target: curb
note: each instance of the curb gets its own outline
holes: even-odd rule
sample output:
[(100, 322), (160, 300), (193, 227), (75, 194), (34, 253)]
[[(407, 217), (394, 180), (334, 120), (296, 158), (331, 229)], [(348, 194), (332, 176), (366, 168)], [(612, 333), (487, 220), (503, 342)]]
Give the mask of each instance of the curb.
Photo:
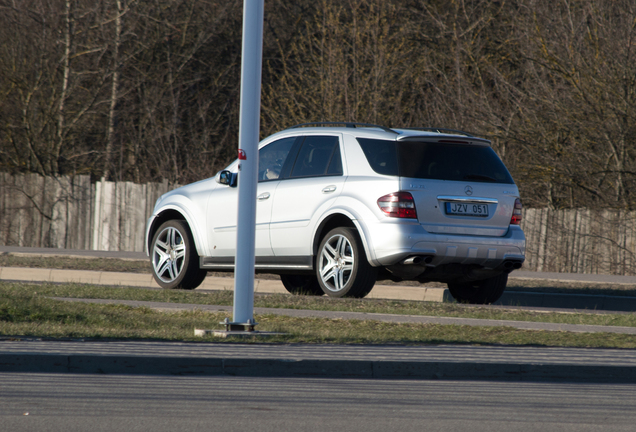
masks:
[(316, 360), (221, 358), (88, 355), (33, 354), (0, 354), (0, 372), (102, 374), (198, 376), (279, 377), (292, 378), (330, 378), (440, 380), (482, 380), (593, 383), (636, 383), (636, 367), (622, 366), (545, 364), (456, 362), (444, 361), (414, 361)]
[(540, 293), (517, 291), (505, 291), (500, 299), (492, 305), (511, 306), (551, 308), (562, 309), (580, 310), (630, 312), (636, 311), (636, 297), (581, 294), (549, 293)]

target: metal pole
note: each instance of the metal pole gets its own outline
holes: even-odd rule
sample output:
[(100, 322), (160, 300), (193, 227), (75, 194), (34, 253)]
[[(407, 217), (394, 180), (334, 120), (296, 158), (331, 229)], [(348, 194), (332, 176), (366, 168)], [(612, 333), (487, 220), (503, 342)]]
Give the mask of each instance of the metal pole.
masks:
[(244, 0), (242, 57), (240, 106), (238, 197), (237, 250), (235, 265), (235, 278), (233, 316), (233, 324), (247, 330), (253, 330), (254, 325), (253, 314), (256, 206), (258, 162), (258, 149), (260, 122), (260, 102), (261, 84), (264, 6), (264, 0)]

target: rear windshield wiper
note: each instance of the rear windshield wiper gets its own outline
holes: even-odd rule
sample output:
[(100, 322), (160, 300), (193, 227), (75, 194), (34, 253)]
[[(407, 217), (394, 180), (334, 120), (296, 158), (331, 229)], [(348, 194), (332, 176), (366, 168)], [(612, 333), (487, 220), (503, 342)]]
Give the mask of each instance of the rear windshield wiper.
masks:
[(497, 182), (497, 180), (491, 177), (487, 176), (474, 174), (470, 174), (463, 177), (464, 180), (479, 180), (493, 182)]

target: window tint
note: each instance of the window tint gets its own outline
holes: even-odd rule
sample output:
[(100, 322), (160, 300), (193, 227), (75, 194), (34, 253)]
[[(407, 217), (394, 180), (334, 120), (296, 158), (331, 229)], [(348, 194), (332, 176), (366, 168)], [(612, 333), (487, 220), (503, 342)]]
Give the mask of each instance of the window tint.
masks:
[(260, 149), (259, 152), (259, 182), (264, 181), (275, 180), (279, 178), (284, 162), (288, 155), (290, 150), (296, 139), (296, 136), (275, 141)]
[(292, 171), (290, 177), (303, 177), (342, 174), (342, 167), (340, 159), (339, 142), (337, 137), (329, 136), (306, 136), (301, 147)]
[(480, 182), (491, 182), (512, 184), (514, 183), (507, 169), (491, 147), (487, 146), (470, 144), (432, 143), (411, 141), (402, 142), (357, 138), (372, 169), (378, 174), (427, 179)]
[(370, 139), (361, 138), (357, 138), (366, 157), (372, 169), (378, 174), (398, 176), (398, 168), (396, 142), (394, 141)]
[(410, 142), (398, 142), (398, 152), (399, 172), (401, 176), (413, 178), (460, 181), (503, 183), (513, 184), (514, 182), (503, 163), (490, 146), (466, 144)]
[(327, 171), (327, 175), (341, 175), (343, 174), (341, 157), (340, 150), (339, 146), (336, 145), (334, 152), (332, 157)]

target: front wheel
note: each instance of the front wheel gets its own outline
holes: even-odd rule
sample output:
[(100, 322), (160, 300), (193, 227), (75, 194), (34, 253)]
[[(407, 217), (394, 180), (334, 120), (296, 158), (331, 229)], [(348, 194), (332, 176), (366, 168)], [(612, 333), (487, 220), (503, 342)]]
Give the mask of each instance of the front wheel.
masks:
[(359, 236), (355, 229), (342, 227), (331, 230), (323, 239), (320, 244), (316, 261), (316, 269), (318, 282), (323, 292), (331, 297), (350, 297), (361, 298), (367, 295), (373, 287), (377, 278), (377, 269), (371, 266), (368, 261)]
[(167, 289), (194, 289), (202, 283), (208, 271), (199, 268), (199, 257), (197, 253), (188, 227), (184, 222), (177, 220), (171, 220), (162, 224), (156, 232), (151, 243), (152, 247), (151, 259), (153, 267), (153, 277), (160, 286)]
[(452, 296), (460, 303), (485, 304), (490, 304), (496, 302), (502, 295), (506, 288), (508, 277), (506, 272), (494, 277), (470, 283), (458, 284), (452, 283), (448, 283), (448, 288)]

